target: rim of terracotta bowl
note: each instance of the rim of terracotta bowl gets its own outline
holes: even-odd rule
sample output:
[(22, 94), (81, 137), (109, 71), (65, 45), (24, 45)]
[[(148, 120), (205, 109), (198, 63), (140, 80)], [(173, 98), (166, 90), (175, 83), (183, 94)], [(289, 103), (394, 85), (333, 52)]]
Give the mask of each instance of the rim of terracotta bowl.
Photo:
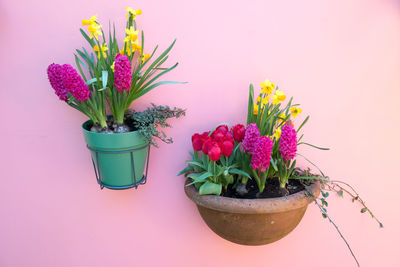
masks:
[[(306, 195), (306, 190), (303, 190), (291, 195), (284, 197), (257, 199), (242, 199), (211, 195), (200, 195), (194, 186), (195, 185), (186, 186), (191, 180), (189, 177), (186, 181), (184, 186), (186, 195), (196, 204), (207, 208), (224, 212), (246, 214), (276, 213), (284, 212), (300, 208), (305, 206), (312, 202), (314, 199)], [(314, 181), (309, 187), (315, 197), (318, 197), (320, 190), (320, 185), (319, 181)]]

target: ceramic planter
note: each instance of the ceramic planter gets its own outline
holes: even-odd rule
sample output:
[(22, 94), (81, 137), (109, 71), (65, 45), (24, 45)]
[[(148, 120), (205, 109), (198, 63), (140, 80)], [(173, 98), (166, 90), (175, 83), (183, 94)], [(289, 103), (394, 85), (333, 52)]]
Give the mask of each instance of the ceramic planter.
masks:
[[(301, 191), (292, 195), (285, 197), (262, 199), (242, 199), (230, 198), (212, 195), (200, 195), (193, 185), (186, 186), (191, 179), (187, 179), (185, 186), (185, 194), (196, 204), (201, 216), (208, 226), (217, 234), (223, 238), (232, 242), (244, 245), (262, 245), (274, 242), (284, 237), (292, 231), (300, 222), (307, 208), (308, 204), (312, 202), (312, 198), (306, 196), (305, 191)], [(320, 192), (319, 182), (315, 182), (310, 188), (316, 198)]]
[(143, 184), (146, 180), (147, 169), (149, 153), (149, 144), (147, 140), (136, 131), (124, 133), (115, 133), (111, 134), (103, 133), (96, 133), (89, 130), (92, 124), (92, 121), (86, 121), (82, 126), (85, 140), (89, 149), (90, 149), (97, 180), (101, 188), (105, 187), (111, 189), (124, 189), (136, 187), (140, 184)]

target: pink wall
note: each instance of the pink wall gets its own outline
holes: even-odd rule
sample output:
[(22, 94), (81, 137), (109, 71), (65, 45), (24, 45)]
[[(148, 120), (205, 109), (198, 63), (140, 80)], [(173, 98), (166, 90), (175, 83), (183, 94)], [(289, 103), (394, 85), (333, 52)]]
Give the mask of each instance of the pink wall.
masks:
[[(329, 210), (354, 249), (362, 266), (397, 266), (400, 216), (398, 210), (399, 173), (398, 169), (400, 124), (398, 102), (400, 95), (400, 2), (395, 0), (281, 1), (186, 1), (180, 0), (158, 1), (52, 1), (0, 1), (1, 71), (0, 111), (6, 119), (1, 122), (0, 136), (2, 144), (0, 202), (0, 266), (232, 266), (355, 266), (351, 256), (332, 226), (322, 218), (315, 206), (311, 205), (299, 227), (283, 240), (267, 246), (248, 247), (231, 244), (212, 233), (201, 219), (194, 205), (183, 195), (183, 178), (176, 176), (188, 155), (191, 134), (195, 131), (203, 131), (221, 122), (244, 122), (249, 82), (257, 84), (267, 77), (279, 84), (282, 90), (302, 104), (303, 115), (312, 114), (311, 119), (305, 130), (307, 141), (333, 148), (328, 153), (304, 148), (303, 153), (313, 159), (331, 178), (344, 180), (355, 185), (386, 226), (381, 230), (367, 214), (359, 215), (360, 206), (330, 196)], [(97, 13), (104, 26), (110, 18), (119, 25), (121, 34), (125, 13), (124, 8), (129, 5), (143, 10), (144, 15), (138, 17), (138, 24), (146, 31), (147, 45), (159, 43), (163, 48), (176, 37), (178, 41), (169, 62), (179, 61), (181, 66), (168, 78), (190, 82), (182, 86), (163, 86), (133, 104), (139, 110), (151, 102), (187, 108), (187, 117), (173, 122), (174, 128), (168, 131), (176, 143), (152, 151), (148, 184), (139, 189), (119, 192), (99, 189), (96, 183), (89, 154), (85, 146), (80, 126), (85, 117), (58, 101), (47, 81), (44, 69), (52, 62), (73, 64), (73, 51), (84, 43), (78, 32), (81, 20)]]

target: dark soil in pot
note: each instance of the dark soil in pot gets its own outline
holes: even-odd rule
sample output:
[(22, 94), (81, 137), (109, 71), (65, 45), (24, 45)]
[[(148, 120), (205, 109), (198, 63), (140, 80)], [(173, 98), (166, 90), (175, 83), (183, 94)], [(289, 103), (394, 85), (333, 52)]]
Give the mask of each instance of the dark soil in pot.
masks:
[[(266, 183), (264, 191), (260, 194), (257, 184), (254, 180), (248, 180), (245, 190), (237, 190), (237, 187), (244, 186), (240, 184), (236, 186), (234, 185), (230, 185), (227, 190), (222, 190), (221, 196), (233, 198), (249, 199), (264, 198), (272, 198), (281, 197), (287, 195), (291, 195), (301, 191), (305, 189), (305, 188), (298, 180), (290, 179), (289, 180), (285, 190), (281, 190), (278, 178), (274, 178), (272, 179), (268, 179)], [(247, 193), (239, 193), (247, 191)]]
[(135, 131), (138, 129), (133, 125), (135, 125), (133, 120), (131, 118), (127, 117), (126, 117), (123, 124), (119, 124), (115, 123), (113, 119), (111, 118), (107, 120), (107, 123), (108, 127), (101, 128), (100, 125), (96, 124), (95, 125), (92, 123), (88, 125), (88, 129), (85, 130), (87, 130), (98, 133), (122, 133)]

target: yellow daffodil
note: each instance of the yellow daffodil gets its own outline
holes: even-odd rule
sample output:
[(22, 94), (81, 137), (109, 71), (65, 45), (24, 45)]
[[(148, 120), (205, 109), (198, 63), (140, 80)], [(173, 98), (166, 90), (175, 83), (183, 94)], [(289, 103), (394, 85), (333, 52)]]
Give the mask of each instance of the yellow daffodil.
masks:
[(302, 112), (302, 109), (297, 107), (298, 106), (293, 106), (295, 107), (292, 107), (289, 109), (293, 118), (297, 118), (295, 117)]
[(114, 73), (115, 62), (115, 60), (112, 65), (110, 67)]
[(274, 95), (272, 97), (273, 102), (271, 103), (275, 104), (278, 104), (286, 99), (286, 97), (282, 90), (276, 90)]
[(261, 89), (262, 87), (261, 93), (266, 93), (264, 94), (270, 95), (272, 94), (274, 89), (275, 89), (275, 84), (269, 81), (270, 80), (265, 80), (264, 82), (260, 83)]
[(126, 38), (125, 36), (124, 42), (128, 43), (130, 40), (130, 42), (134, 42), (138, 39), (137, 38), (139, 31), (135, 30), (133, 26), (132, 25), (129, 29), (125, 29), (126, 33)]
[(274, 132), (273, 137), (275, 137), (276, 141), (277, 140), (280, 138), (281, 134), (281, 128), (277, 128), (275, 131), (275, 134)]
[(82, 26), (90, 25), (94, 24), (98, 24), (96, 23), (97, 19), (97, 15), (92, 15), (94, 16), (91, 16), (89, 20), (82, 20)]
[(93, 48), (94, 51), (97, 52), (99, 60), (101, 58), (100, 51), (102, 54), (104, 59), (105, 58), (107, 57), (106, 51), (108, 50), (107, 44), (105, 43), (103, 43), (99, 49), (98, 45), (95, 45)]
[(261, 97), (259, 95), (256, 100), (257, 104), (258, 103), (261, 101)]
[(253, 113), (254, 115), (258, 115), (259, 110), (259, 106), (256, 104), (255, 103)]
[(132, 17), (134, 21), (137, 15), (141, 15), (142, 14), (142, 10), (141, 9), (135, 10), (130, 7), (126, 7), (126, 11), (128, 12), (126, 16), (127, 19), (129, 16), (133, 16)]
[(94, 37), (95, 37), (97, 41), (98, 40), (98, 36), (103, 34), (102, 33), (101, 30), (100, 30), (102, 26), (99, 24), (95, 23), (91, 24), (90, 24), (88, 28), (89, 33), (90, 33), (89, 37), (92, 39)]
[(289, 119), (290, 115), (289, 113), (287, 116), (283, 113), (279, 115), (278, 119), (278, 123), (280, 123), (286, 120), (287, 119)]
[(263, 105), (267, 105), (270, 98), (271, 97), (265, 97), (261, 100), (261, 104)]
[[(138, 41), (132, 42), (129, 41), (124, 43), (126, 44), (125, 51), (128, 56), (129, 56), (136, 51), (139, 51), (137, 52), (141, 53), (142, 46), (140, 45), (139, 45)], [(122, 50), (118, 52), (121, 54), (124, 55), (124, 50)]]
[(150, 57), (150, 54), (144, 54), (142, 58), (142, 63), (146, 62)]

